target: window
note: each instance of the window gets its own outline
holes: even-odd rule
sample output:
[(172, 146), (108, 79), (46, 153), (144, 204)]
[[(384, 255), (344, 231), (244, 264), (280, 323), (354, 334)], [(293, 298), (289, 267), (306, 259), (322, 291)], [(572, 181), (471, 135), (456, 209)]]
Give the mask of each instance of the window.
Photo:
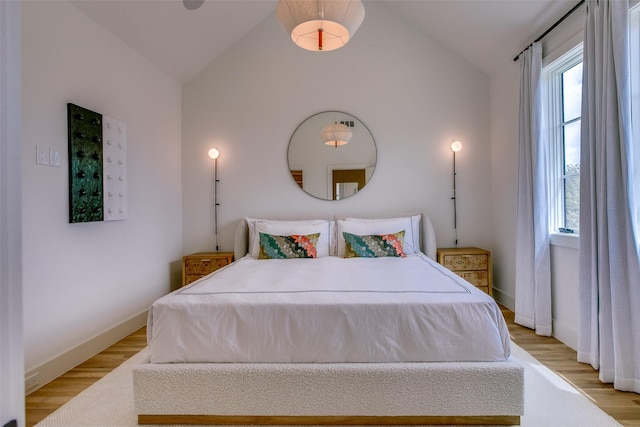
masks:
[(582, 45), (579, 45), (547, 66), (543, 70), (543, 76), (547, 91), (547, 107), (546, 114), (548, 129), (548, 141), (550, 149), (550, 232), (562, 232), (577, 233), (579, 228), (580, 131), (581, 123), (582, 65)]
[[(566, 43), (572, 43), (575, 47), (558, 57), (556, 53), (552, 53), (553, 58), (543, 68), (543, 80), (546, 98), (545, 105), (546, 135), (550, 150), (549, 195), (550, 217), (550, 233), (562, 232), (577, 233), (579, 229), (579, 209), (580, 137), (582, 77), (582, 44), (575, 38)], [(635, 232), (640, 243), (640, 113), (640, 38), (640, 1), (629, 12), (630, 36), (630, 54), (632, 102), (633, 154), (632, 163), (635, 169), (632, 174), (635, 186)]]

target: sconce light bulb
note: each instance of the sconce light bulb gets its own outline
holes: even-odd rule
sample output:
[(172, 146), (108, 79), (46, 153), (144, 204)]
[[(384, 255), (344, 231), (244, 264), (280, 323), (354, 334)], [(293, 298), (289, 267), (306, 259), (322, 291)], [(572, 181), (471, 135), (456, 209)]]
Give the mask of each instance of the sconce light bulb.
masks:
[(457, 152), (459, 152), (462, 148), (462, 144), (461, 142), (456, 140), (452, 142), (451, 147), (452, 151)]
[(218, 158), (220, 154), (219, 150), (215, 148), (211, 148), (208, 152), (208, 156), (212, 159), (216, 159)]

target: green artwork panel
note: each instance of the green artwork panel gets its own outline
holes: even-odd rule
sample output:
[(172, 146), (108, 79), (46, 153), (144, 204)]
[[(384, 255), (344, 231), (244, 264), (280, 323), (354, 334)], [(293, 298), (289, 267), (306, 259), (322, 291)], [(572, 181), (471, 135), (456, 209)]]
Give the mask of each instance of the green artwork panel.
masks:
[(79, 106), (70, 103), (67, 104), (68, 120), (69, 177), (69, 223), (83, 222), (103, 221), (104, 215), (103, 178), (102, 122), (102, 115)]

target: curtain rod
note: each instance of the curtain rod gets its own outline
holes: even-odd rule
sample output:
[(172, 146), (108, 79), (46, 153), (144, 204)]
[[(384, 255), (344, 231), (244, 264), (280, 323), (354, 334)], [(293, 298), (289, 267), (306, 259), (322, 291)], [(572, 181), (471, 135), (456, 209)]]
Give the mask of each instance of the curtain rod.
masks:
[(541, 35), (519, 53), (513, 60), (514, 62), (518, 60), (521, 54), (532, 46), (532, 44), (540, 41), (549, 33), (568, 17), (582, 5), (586, 0), (580, 0), (577, 4), (557, 21)]

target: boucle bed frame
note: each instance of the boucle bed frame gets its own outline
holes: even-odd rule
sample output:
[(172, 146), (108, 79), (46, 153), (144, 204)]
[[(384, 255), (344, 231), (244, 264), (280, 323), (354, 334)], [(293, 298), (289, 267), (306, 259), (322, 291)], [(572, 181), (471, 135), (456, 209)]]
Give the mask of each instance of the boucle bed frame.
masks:
[[(284, 425), (519, 425), (524, 409), (524, 369), (516, 361), (499, 362), (372, 363), (241, 363), (181, 363), (161, 364), (143, 363), (133, 369), (134, 402), (139, 424)], [(423, 214), (423, 236), (429, 257), (435, 255), (435, 239), (431, 222)], [(236, 234), (236, 257), (246, 254), (246, 227), (241, 223)]]

